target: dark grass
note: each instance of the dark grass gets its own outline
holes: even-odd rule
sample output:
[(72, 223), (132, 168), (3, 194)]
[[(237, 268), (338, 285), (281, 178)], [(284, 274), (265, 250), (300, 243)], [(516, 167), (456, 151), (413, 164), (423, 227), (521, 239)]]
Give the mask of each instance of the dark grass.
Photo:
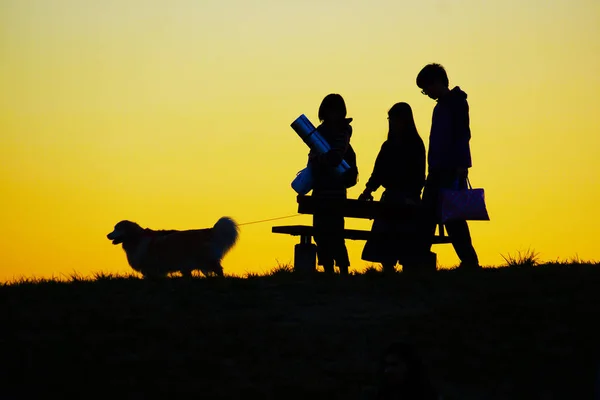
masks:
[(437, 386), (452, 399), (591, 399), (594, 369), (598, 362), (597, 339), (600, 332), (600, 265), (576, 260), (540, 264), (539, 260), (521, 256), (506, 260), (508, 267), (469, 272), (445, 269), (432, 275), (384, 277), (373, 269), (346, 278), (298, 277), (282, 264), (267, 276), (181, 279), (176, 277), (162, 281), (144, 281), (135, 276), (119, 277), (99, 272), (92, 281), (75, 274), (67, 280), (22, 280), (0, 286), (0, 339), (2, 348), (0, 398), (106, 398), (301, 399), (362, 399), (370, 391), (379, 354), (390, 342), (405, 339), (413, 341), (421, 353)]

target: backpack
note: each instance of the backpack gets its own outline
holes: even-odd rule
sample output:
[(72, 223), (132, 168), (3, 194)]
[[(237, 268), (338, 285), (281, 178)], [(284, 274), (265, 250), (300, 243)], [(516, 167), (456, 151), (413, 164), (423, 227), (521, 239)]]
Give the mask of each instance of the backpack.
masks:
[(359, 175), (356, 160), (356, 154), (353, 149), (351, 144), (349, 144), (345, 154), (344, 159), (351, 168), (342, 175), (342, 179), (343, 183), (346, 188), (350, 188), (354, 186), (358, 183), (358, 177)]

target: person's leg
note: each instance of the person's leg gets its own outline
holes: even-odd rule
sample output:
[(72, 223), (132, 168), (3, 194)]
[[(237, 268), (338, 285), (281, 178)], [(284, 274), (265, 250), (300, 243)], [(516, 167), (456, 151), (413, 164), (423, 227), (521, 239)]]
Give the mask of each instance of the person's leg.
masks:
[[(478, 257), (472, 243), (470, 232), (467, 221), (453, 221), (445, 224), (446, 229), (451, 240), (454, 249), (461, 262), (461, 267), (468, 268), (478, 268), (479, 264)], [(467, 189), (467, 183), (466, 176), (462, 177), (457, 177), (458, 181), (458, 189)]]
[(338, 267), (340, 275), (345, 276), (349, 275), (349, 265), (343, 265)]
[(405, 246), (403, 250), (399, 261), (402, 266), (402, 273), (421, 272), (435, 272), (437, 269), (437, 257), (436, 253), (426, 250), (426, 246), (423, 245), (425, 238), (414, 238), (416, 239), (406, 241)]
[(331, 250), (330, 235), (328, 234), (329, 226), (328, 215), (317, 213), (313, 215), (314, 239), (317, 246), (317, 255), (318, 265), (323, 266), (325, 273), (330, 274), (334, 273), (334, 258)]
[(393, 253), (398, 261), (402, 266), (403, 273), (427, 269), (427, 270), (436, 269), (435, 262), (431, 263), (432, 255), (435, 260), (435, 254), (430, 251), (432, 246), (437, 222), (437, 210), (436, 205), (438, 194), (437, 184), (438, 180), (434, 174), (428, 177), (428, 183), (423, 195), (423, 200), (417, 195), (413, 195), (410, 199), (421, 206), (415, 209), (415, 213), (409, 218), (403, 218), (396, 222), (394, 230), (403, 238), (399, 241), (395, 241), (392, 245)]
[[(344, 237), (345, 219), (343, 215), (329, 212), (326, 217), (327, 232), (328, 240), (330, 247), (331, 256), (334, 262), (338, 267), (341, 275), (347, 275), (350, 263)], [(346, 199), (347, 193), (345, 188), (336, 186), (328, 189), (327, 196), (331, 198)]]
[(392, 274), (396, 272), (395, 266), (397, 262), (395, 261), (385, 261), (381, 263), (382, 267), (382, 272), (387, 275), (388, 274)]
[(461, 262), (461, 267), (470, 268), (478, 268), (479, 264), (478, 257), (472, 243), (470, 232), (467, 221), (454, 221), (449, 223), (445, 224), (448, 234), (457, 255)]
[[(383, 270), (389, 270), (389, 263), (393, 267), (396, 263), (395, 257), (397, 252), (396, 245), (398, 241), (385, 236), (388, 234), (393, 234), (393, 231), (396, 227), (393, 219), (387, 216), (377, 216), (373, 221), (370, 233), (372, 234), (368, 239), (363, 250), (362, 259), (368, 261), (382, 264)], [(381, 197), (380, 202), (387, 202), (389, 197), (390, 192), (385, 190)]]
[[(397, 263), (402, 264), (401, 258), (406, 252), (406, 248), (410, 246), (409, 242), (412, 236), (413, 224), (407, 217), (391, 216), (383, 216), (377, 219), (379, 220), (378, 233), (384, 235), (379, 238), (379, 256), (381, 260), (382, 269), (384, 274), (393, 274), (397, 272), (395, 267)], [(390, 204), (396, 204), (400, 207), (404, 207), (407, 197), (407, 192), (400, 190), (388, 189), (382, 194), (381, 201)], [(421, 201), (418, 197), (414, 201)]]
[(439, 175), (430, 173), (427, 177), (426, 183), (423, 191), (421, 213), (417, 218), (420, 222), (418, 231), (421, 244), (418, 251), (424, 254), (430, 253), (437, 224), (439, 220), (438, 211), (439, 197), (441, 178)]
[(345, 220), (343, 216), (339, 215), (340, 216), (331, 216), (331, 222), (332, 230), (335, 232), (332, 236), (332, 249), (334, 254), (334, 258), (339, 269), (341, 275), (348, 275), (348, 272), (350, 264), (349, 257), (345, 243), (344, 233), (345, 225)]

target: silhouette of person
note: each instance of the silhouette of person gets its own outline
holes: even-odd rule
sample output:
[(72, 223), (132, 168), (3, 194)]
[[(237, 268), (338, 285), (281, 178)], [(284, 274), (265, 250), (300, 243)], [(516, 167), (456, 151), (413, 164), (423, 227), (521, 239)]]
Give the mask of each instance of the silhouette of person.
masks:
[[(389, 127), (387, 140), (383, 143), (376, 159), (372, 173), (359, 199), (364, 200), (372, 200), (372, 193), (382, 185), (385, 189), (381, 197), (381, 202), (397, 202), (403, 206), (407, 204), (419, 205), (421, 201), (421, 192), (425, 183), (425, 147), (416, 127), (412, 110), (409, 104), (400, 102), (393, 105), (388, 112)], [(394, 272), (395, 265), (398, 261), (406, 268), (407, 264), (414, 263), (419, 255), (414, 252), (418, 249), (423, 249), (427, 239), (422, 235), (418, 236), (417, 231), (423, 231), (422, 226), (416, 225), (416, 219), (407, 220), (401, 217), (381, 217), (374, 220), (371, 231), (375, 233), (404, 233), (406, 237), (400, 240), (383, 237), (370, 238), (366, 243), (362, 253), (362, 260), (381, 263), (384, 272)]]
[[(325, 154), (319, 154), (314, 151), (310, 151), (308, 164), (312, 171), (314, 183), (312, 196), (317, 197), (347, 199), (347, 188), (354, 186), (357, 182), (358, 172), (356, 165), (356, 155), (350, 144), (350, 140), (352, 133), (351, 118), (346, 118), (347, 111), (345, 101), (341, 95), (332, 93), (327, 95), (322, 101), (318, 113), (321, 124), (316, 128), (330, 146), (330, 150)], [(334, 263), (338, 266), (341, 275), (347, 275), (350, 264), (344, 237), (345, 220), (343, 215), (317, 212), (313, 216), (314, 237), (317, 247), (318, 264), (323, 266), (325, 273), (334, 273)], [(341, 176), (334, 170), (343, 160), (352, 168)]]
[(386, 349), (381, 358), (378, 373), (379, 387), (375, 399), (380, 400), (438, 400), (440, 397), (430, 381), (421, 360), (413, 347), (405, 343), (398, 342), (392, 344)]
[[(433, 111), (427, 160), (428, 164), (428, 173), (423, 195), (423, 203), (427, 210), (428, 237), (433, 238), (435, 231), (436, 224), (439, 220), (439, 212), (440, 190), (445, 189), (467, 189), (467, 182), (468, 170), (472, 165), (469, 141), (471, 137), (467, 94), (457, 86), (450, 90), (448, 76), (443, 66), (433, 63), (425, 66), (419, 73), (416, 79), (417, 86), (422, 89), (422, 93), (437, 101)], [(473, 246), (467, 221), (449, 221), (445, 226), (457, 255), (461, 261), (460, 268), (471, 269), (476, 269), (480, 268), (477, 254)], [(429, 250), (433, 242), (429, 242)]]

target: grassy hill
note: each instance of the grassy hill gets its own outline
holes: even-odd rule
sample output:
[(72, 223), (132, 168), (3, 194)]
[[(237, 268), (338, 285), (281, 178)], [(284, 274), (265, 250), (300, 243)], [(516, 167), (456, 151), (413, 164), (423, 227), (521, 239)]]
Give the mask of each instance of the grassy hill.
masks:
[(4, 385), (0, 386), (0, 398), (33, 398), (60, 395), (79, 398), (158, 398), (363, 399), (369, 392), (380, 353), (391, 341), (408, 340), (417, 346), (437, 386), (452, 399), (590, 399), (598, 357), (597, 339), (600, 328), (600, 269), (598, 263), (549, 264), (529, 267), (517, 264), (509, 267), (470, 272), (447, 270), (424, 276), (397, 275), (389, 278), (373, 271), (347, 277), (299, 277), (282, 269), (264, 277), (192, 279), (171, 278), (164, 281), (146, 281), (133, 277), (100, 276), (95, 280), (16, 282), (0, 286), (0, 334)]

